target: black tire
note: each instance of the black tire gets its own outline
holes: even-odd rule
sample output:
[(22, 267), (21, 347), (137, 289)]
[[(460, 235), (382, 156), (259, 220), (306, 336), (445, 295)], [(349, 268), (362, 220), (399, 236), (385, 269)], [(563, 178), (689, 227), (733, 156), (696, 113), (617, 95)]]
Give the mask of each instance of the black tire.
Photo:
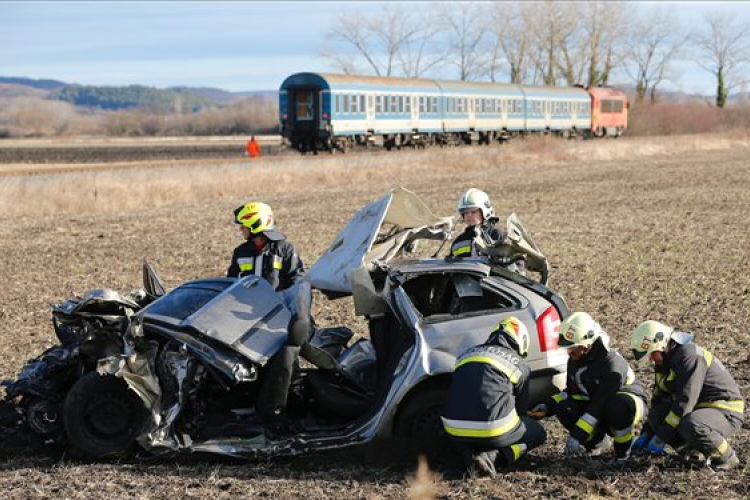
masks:
[(70, 445), (71, 453), (83, 458), (96, 458), (117, 457), (125, 455), (134, 448), (136, 438), (146, 422), (148, 413), (141, 399), (129, 389), (126, 382), (120, 378), (110, 375), (100, 375), (96, 373), (90, 373), (85, 375), (74, 384), (66, 397), (63, 407), (63, 416), (64, 426)]
[(427, 388), (410, 397), (398, 412), (394, 429), (394, 436), (411, 439), (416, 446), (423, 450), (428, 451), (445, 448), (447, 444), (447, 436), (444, 430), (441, 418), (442, 411), (448, 395), (448, 387), (440, 385)]

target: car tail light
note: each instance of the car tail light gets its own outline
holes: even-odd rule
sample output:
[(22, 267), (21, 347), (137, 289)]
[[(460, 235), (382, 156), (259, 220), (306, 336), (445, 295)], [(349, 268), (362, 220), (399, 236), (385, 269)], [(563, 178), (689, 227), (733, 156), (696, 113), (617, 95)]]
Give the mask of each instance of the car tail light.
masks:
[(537, 319), (537, 330), (539, 338), (540, 351), (544, 352), (558, 348), (558, 338), (561, 321), (558, 311), (554, 306), (551, 306), (540, 315)]

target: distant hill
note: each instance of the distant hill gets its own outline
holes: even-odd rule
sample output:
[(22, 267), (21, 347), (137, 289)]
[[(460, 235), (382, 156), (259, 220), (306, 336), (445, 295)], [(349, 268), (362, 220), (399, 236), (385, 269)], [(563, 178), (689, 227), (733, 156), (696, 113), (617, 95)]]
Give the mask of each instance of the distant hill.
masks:
[(182, 91), (190, 91), (208, 98), (214, 102), (220, 105), (228, 104), (240, 99), (255, 98), (268, 98), (277, 99), (278, 95), (278, 90), (245, 91), (233, 92), (217, 88), (207, 87), (192, 87), (180, 86), (178, 87), (170, 87), (171, 90)]
[(49, 91), (24, 85), (4, 83), (0, 83), (0, 99), (12, 99), (22, 97), (33, 97), (42, 98), (48, 95)]
[(34, 79), (22, 77), (0, 77), (0, 84), (6, 84), (21, 85), (38, 89), (47, 90), (56, 90), (68, 84), (60, 81), (49, 79)]
[(106, 109), (111, 110), (133, 108), (145, 108), (155, 111), (194, 111), (214, 104), (210, 99), (198, 93), (188, 90), (159, 89), (152, 87), (133, 85), (120, 87), (114, 86), (97, 86), (67, 85), (50, 94), (51, 98), (69, 102), (77, 106)]

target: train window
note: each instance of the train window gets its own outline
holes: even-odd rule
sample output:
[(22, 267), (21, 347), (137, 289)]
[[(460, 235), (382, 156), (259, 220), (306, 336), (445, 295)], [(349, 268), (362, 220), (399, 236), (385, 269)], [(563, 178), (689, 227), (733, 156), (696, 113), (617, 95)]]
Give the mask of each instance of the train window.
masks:
[(375, 95), (375, 109), (376, 113), (382, 113), (383, 111), (383, 98), (381, 95), (377, 95), (376, 97)]
[(336, 95), (333, 97), (334, 114), (335, 112), (336, 114), (340, 112), (340, 95)]
[(437, 99), (436, 97), (432, 97), (431, 99), (430, 97), (430, 112), (433, 113), (437, 113), (438, 111), (438, 104)]
[(343, 97), (343, 112), (345, 113), (349, 113), (350, 108), (349, 97), (351, 96), (345, 95), (341, 97)]
[(621, 113), (623, 109), (623, 101), (617, 100), (606, 99), (601, 101), (601, 109), (602, 113)]
[(411, 113), (411, 100), (410, 96), (405, 96), (404, 99), (404, 112), (408, 114)]
[(364, 113), (366, 110), (365, 96), (364, 95), (360, 95), (359, 97), (360, 101), (360, 105), (359, 107), (360, 113)]
[(374, 105), (374, 96), (370, 95), (368, 95), (367, 98), (367, 110), (370, 112), (372, 112)]
[(350, 111), (354, 114), (358, 113), (358, 105), (359, 101), (358, 100), (358, 96), (352, 95), (353, 96), (349, 96), (351, 101), (350, 106)]
[(309, 90), (299, 90), (296, 95), (297, 101), (297, 120), (309, 120), (313, 119), (313, 100), (314, 98), (313, 91)]
[(419, 97), (419, 112), (421, 113), (425, 113), (426, 111), (426, 98), (424, 97)]

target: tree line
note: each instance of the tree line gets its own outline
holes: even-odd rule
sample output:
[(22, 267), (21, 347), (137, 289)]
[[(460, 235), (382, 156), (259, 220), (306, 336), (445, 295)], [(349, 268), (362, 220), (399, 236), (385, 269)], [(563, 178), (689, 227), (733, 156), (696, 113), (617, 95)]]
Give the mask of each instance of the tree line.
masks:
[(656, 102), (659, 88), (666, 82), (678, 83), (680, 77), (676, 63), (680, 59), (690, 59), (712, 75), (716, 82), (715, 105), (723, 108), (731, 92), (743, 89), (748, 82), (747, 69), (750, 59), (750, 26), (732, 13), (713, 11), (703, 15), (699, 25), (691, 29), (681, 20), (675, 4), (664, 4), (645, 10), (633, 1), (580, 1), (564, 2), (545, 0), (541, 2), (443, 3), (386, 3), (378, 10), (365, 13), (357, 6), (339, 15), (325, 35), (318, 52), (340, 72), (417, 78), (443, 74), (452, 79), (539, 85), (608, 85), (614, 74), (634, 85), (638, 102)]

